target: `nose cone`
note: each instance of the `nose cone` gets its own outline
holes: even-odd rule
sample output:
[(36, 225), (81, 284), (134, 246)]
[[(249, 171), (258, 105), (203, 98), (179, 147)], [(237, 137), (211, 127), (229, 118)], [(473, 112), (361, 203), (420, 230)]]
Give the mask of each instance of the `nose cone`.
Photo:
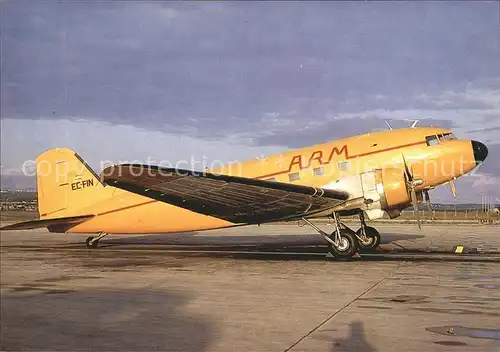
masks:
[(476, 164), (483, 162), (486, 158), (488, 154), (488, 148), (482, 143), (478, 141), (471, 141), (472, 145), (473, 153), (475, 160)]

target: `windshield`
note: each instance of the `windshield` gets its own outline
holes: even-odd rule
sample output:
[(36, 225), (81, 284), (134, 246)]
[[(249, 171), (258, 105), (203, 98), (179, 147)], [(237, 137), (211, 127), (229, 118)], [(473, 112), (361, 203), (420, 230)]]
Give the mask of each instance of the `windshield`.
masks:
[(426, 141), (428, 146), (438, 145), (439, 143), (438, 137), (436, 135), (426, 136)]
[(451, 133), (444, 133), (446, 134), (441, 134), (438, 136), (439, 140), (452, 140), (457, 138)]
[(452, 140), (457, 138), (451, 133), (446, 133), (444, 134), (434, 135), (426, 136), (426, 141), (428, 146), (438, 145), (440, 142), (441, 141)]

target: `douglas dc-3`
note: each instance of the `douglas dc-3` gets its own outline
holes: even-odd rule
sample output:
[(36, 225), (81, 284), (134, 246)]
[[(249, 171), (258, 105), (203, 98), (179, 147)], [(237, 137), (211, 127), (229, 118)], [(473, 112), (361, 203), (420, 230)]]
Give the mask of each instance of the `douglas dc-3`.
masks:
[[(454, 180), (472, 170), (487, 157), (488, 149), (482, 142), (458, 139), (448, 130), (430, 126), (375, 132), (317, 145), (269, 157), (202, 171), (196, 171), (150, 165), (130, 164), (113, 165), (104, 169), (99, 176), (72, 150), (64, 148), (50, 149), (36, 158), (39, 219), (6, 226), (1, 229), (28, 229), (45, 227), (51, 232), (82, 233), (96, 233), (85, 241), (88, 249), (97, 247), (98, 241), (108, 234), (168, 233), (203, 230), (280, 221), (304, 221), (325, 237), (331, 254), (337, 257), (350, 257), (360, 249), (375, 248), (380, 244), (380, 235), (376, 229), (365, 224), (365, 217), (371, 220), (381, 218), (386, 212), (391, 219), (400, 216), (401, 210), (412, 204), (415, 208), (422, 202), (429, 202), (428, 191), (447, 182), (455, 194)], [(312, 223), (309, 219), (327, 216), (333, 218), (334, 230), (330, 235)], [(341, 222), (341, 216), (359, 214), (361, 229), (354, 231)]]

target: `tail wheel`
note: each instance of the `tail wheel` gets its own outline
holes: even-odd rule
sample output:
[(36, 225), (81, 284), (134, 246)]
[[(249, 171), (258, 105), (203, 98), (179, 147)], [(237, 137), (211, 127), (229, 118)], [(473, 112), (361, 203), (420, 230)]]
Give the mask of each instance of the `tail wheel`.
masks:
[(381, 240), (379, 232), (374, 228), (366, 225), (365, 230), (366, 237), (363, 237), (361, 228), (356, 232), (357, 238), (358, 236), (359, 247), (362, 249), (373, 249), (377, 248), (380, 244)]
[(94, 237), (90, 236), (92, 237), (88, 237), (85, 242), (86, 248), (97, 248), (98, 244), (98, 241), (93, 241), (92, 243), (92, 240), (94, 240)]
[[(333, 256), (338, 257), (352, 257), (358, 250), (358, 241), (356, 236), (354, 232), (347, 229), (342, 229), (340, 233), (340, 241), (336, 246), (332, 244), (329, 245), (329, 251)], [(335, 236), (335, 232), (332, 236)]]

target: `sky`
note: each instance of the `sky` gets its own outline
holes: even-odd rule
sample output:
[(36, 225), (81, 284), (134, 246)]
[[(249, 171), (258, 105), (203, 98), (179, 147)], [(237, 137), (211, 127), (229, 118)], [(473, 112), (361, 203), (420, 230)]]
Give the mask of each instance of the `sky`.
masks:
[[(411, 123), (404, 119), (420, 119), (420, 124), (452, 128), (458, 137), (481, 140), (489, 146), (490, 156), (478, 171), (458, 181), (459, 201), (481, 201), (481, 194), (500, 197), (500, 2), (431, 2), (228, 2), (36, 1), (1, 1), (1, 173), (3, 177), (20, 175), (24, 162), (53, 147), (71, 147), (99, 172), (103, 162), (186, 160), (228, 161), (248, 159), (349, 136), (387, 128), (383, 120), (390, 120), (394, 127), (404, 127)], [(450, 201), (452, 196), (445, 186), (431, 193), (439, 200)]]

